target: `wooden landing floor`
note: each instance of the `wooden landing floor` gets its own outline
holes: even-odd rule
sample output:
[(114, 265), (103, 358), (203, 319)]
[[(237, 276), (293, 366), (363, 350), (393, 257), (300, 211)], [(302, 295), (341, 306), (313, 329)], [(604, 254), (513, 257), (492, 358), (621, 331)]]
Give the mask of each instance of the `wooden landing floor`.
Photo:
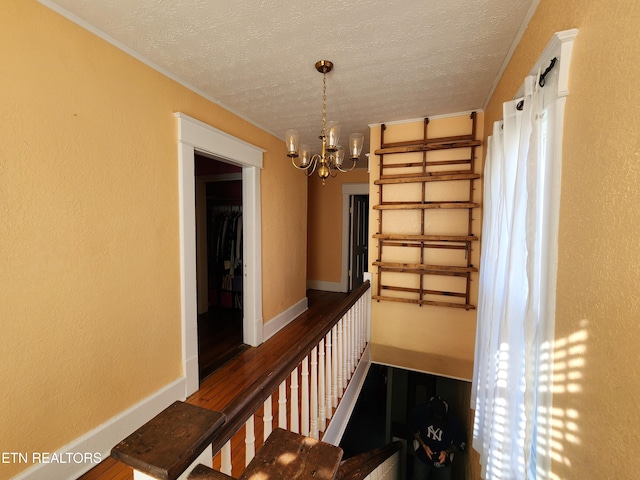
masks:
[[(258, 347), (251, 347), (244, 351), (214, 372), (201, 383), (200, 389), (187, 399), (186, 402), (216, 411), (222, 411), (230, 401), (263, 374), (269, 371), (270, 367), (287, 353), (305, 333), (320, 323), (331, 321), (331, 313), (335, 305), (345, 298), (348, 294), (309, 290), (307, 294), (310, 308), (268, 340)], [(133, 470), (128, 466), (108, 457), (101, 463), (80, 477), (79, 480), (133, 480)], [(256, 442), (262, 441), (262, 432), (256, 430)], [(274, 401), (273, 417), (277, 419), (277, 402)], [(241, 466), (234, 464), (234, 475)]]

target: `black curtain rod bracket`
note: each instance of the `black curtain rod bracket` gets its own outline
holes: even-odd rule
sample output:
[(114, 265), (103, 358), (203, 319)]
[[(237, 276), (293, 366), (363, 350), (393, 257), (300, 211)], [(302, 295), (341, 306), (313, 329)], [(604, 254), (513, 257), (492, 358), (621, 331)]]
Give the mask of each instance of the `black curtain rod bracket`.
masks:
[[(550, 62), (550, 64), (544, 72), (540, 75), (539, 80), (539, 85), (540, 87), (544, 87), (545, 83), (545, 78), (550, 71), (552, 70), (555, 65), (557, 61), (557, 57), (554, 57)], [(516, 105), (516, 109), (520, 111), (523, 109), (524, 104), (524, 100), (520, 100)]]
[(540, 76), (539, 81), (539, 85), (540, 87), (544, 87), (545, 83), (545, 78), (548, 73), (552, 70), (555, 65), (557, 61), (557, 57), (553, 57), (551, 61), (549, 66), (547, 68)]

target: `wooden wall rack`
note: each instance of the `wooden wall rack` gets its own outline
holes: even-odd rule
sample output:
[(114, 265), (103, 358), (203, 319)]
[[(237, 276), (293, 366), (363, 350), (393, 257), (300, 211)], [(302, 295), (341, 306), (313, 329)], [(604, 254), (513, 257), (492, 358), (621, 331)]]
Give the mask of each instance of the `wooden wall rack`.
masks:
[[(379, 187), (379, 203), (372, 208), (378, 211), (378, 231), (373, 237), (378, 240), (378, 255), (373, 264), (377, 269), (377, 289), (372, 299), (379, 300), (467, 309), (476, 309), (470, 302), (470, 290), (471, 274), (478, 271), (471, 263), (471, 245), (479, 239), (472, 232), (473, 210), (480, 205), (473, 201), (474, 182), (481, 177), (475, 170), (475, 148), (483, 143), (476, 139), (476, 113), (470, 114), (471, 132), (465, 135), (429, 139), (427, 133), (429, 119), (425, 117), (423, 138), (413, 141), (385, 143), (384, 136), (387, 127), (383, 124), (381, 130), (381, 147), (374, 152), (379, 158), (379, 178), (373, 182)], [(451, 225), (453, 231), (467, 231), (461, 235), (434, 234), (427, 230), (425, 219), (428, 211), (434, 209), (451, 210), (467, 209), (469, 214), (465, 219), (466, 225)], [(383, 216), (389, 211), (418, 210), (420, 214), (420, 232), (401, 233), (385, 231)], [(446, 182), (450, 181), (469, 181), (468, 196), (454, 200), (435, 201), (427, 197), (430, 182)], [(421, 199), (398, 200), (397, 194), (393, 201), (386, 201), (384, 191), (386, 186), (421, 183)], [(401, 263), (385, 260), (386, 247), (419, 248), (419, 263)], [(451, 251), (459, 250), (461, 260), (455, 265), (425, 263), (425, 252), (429, 249), (445, 249)], [(454, 291), (428, 287), (432, 282), (433, 276), (446, 276), (461, 277), (464, 288)], [(410, 287), (383, 282), (383, 274), (389, 272), (417, 275), (419, 280)], [(431, 160), (429, 153), (445, 149), (462, 149), (461, 157), (470, 152), (465, 158)], [(422, 161), (416, 162), (400, 163), (395, 155), (422, 152)]]

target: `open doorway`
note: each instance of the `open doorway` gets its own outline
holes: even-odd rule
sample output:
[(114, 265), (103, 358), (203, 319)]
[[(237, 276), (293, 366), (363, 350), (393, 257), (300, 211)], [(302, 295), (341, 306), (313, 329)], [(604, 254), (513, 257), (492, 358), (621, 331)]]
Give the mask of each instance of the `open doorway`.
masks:
[(198, 355), (199, 379), (203, 379), (247, 347), (243, 342), (243, 230), (242, 167), (202, 155), (195, 154), (196, 213), (196, 237), (198, 316)]

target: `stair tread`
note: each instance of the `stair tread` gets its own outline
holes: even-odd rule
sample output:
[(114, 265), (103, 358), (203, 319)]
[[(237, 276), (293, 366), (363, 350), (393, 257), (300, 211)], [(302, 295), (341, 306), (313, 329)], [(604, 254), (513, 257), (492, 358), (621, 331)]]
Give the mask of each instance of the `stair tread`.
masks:
[(335, 478), (343, 455), (342, 448), (279, 428), (274, 430), (240, 477), (240, 480), (246, 480), (258, 478), (288, 479), (293, 478), (312, 478), (316, 480), (330, 480)]

